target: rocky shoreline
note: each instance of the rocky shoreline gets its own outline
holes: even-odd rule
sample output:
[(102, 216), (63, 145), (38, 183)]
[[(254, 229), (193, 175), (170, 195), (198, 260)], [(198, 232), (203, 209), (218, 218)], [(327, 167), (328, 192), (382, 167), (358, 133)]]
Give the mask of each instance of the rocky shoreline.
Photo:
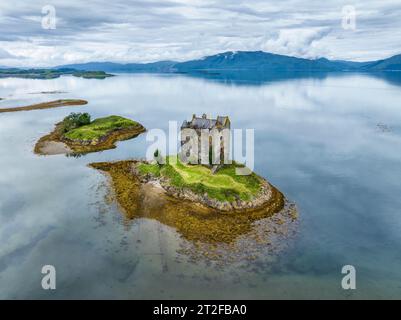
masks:
[(147, 130), (140, 124), (134, 127), (115, 130), (104, 136), (99, 139), (89, 140), (85, 141), (79, 140), (71, 140), (63, 137), (62, 130), (62, 123), (57, 123), (53, 131), (49, 134), (41, 138), (36, 144), (34, 148), (34, 153), (40, 155), (73, 154), (83, 154), (102, 151), (115, 148), (116, 147), (115, 142), (132, 139)]
[(171, 184), (168, 178), (155, 176), (151, 174), (141, 174), (138, 168), (139, 163), (149, 163), (145, 161), (140, 161), (132, 165), (132, 174), (136, 176), (141, 183), (152, 183), (160, 186), (164, 190), (166, 194), (175, 198), (189, 201), (201, 204), (214, 209), (225, 212), (231, 212), (255, 210), (261, 209), (272, 204), (272, 199), (277, 199), (284, 198), (280, 191), (271, 185), (264, 179), (260, 177), (261, 185), (260, 191), (256, 197), (250, 201), (245, 201), (238, 199), (233, 202), (224, 201), (224, 202), (209, 197), (207, 193), (200, 195), (187, 188), (178, 188), (172, 185)]

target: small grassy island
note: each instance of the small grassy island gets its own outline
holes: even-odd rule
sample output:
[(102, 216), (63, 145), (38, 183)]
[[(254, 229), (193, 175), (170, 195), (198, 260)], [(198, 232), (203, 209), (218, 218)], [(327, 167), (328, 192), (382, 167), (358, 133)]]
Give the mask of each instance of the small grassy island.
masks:
[(136, 137), (146, 129), (140, 124), (132, 120), (115, 115), (96, 119), (92, 121), (90, 115), (86, 113), (72, 113), (61, 122), (57, 124), (53, 132), (41, 138), (35, 146), (34, 153), (42, 155), (50, 155), (63, 153), (68, 154), (82, 154), (101, 151), (114, 148), (117, 141), (127, 140)]
[(49, 109), (62, 107), (71, 106), (85, 105), (88, 103), (86, 100), (78, 99), (59, 99), (61, 100), (57, 100), (46, 102), (30, 105), (21, 107), (5, 108), (0, 109), (0, 113), (12, 112), (27, 111), (36, 110)]
[[(186, 239), (195, 243), (232, 243), (240, 237), (252, 231), (255, 224), (266, 218), (274, 220), (268, 223), (268, 229), (279, 229), (286, 228), (287, 224), (297, 218), (296, 210), (286, 210), (286, 200), (282, 193), (264, 179), (254, 173), (248, 176), (235, 176), (235, 168), (238, 164), (224, 166), (218, 172), (212, 173), (211, 168), (201, 165), (187, 165), (178, 161), (174, 164), (170, 161), (163, 165), (134, 160), (93, 163), (89, 167), (102, 171), (110, 177), (111, 185), (111, 194), (128, 219), (143, 218), (155, 219), (166, 225), (173, 227)], [(262, 234), (254, 237), (266, 239)]]

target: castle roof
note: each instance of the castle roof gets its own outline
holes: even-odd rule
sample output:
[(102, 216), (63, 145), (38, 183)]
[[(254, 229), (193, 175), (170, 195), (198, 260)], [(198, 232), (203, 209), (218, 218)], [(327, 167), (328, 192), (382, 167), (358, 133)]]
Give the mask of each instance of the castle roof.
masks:
[(187, 121), (185, 120), (182, 125), (181, 128), (203, 129), (212, 129), (218, 126), (218, 127), (223, 128), (229, 128), (229, 118), (226, 116), (218, 116), (217, 119), (213, 119), (209, 118), (204, 114), (203, 113), (202, 117), (196, 117), (196, 115), (193, 115), (193, 117), (191, 121)]

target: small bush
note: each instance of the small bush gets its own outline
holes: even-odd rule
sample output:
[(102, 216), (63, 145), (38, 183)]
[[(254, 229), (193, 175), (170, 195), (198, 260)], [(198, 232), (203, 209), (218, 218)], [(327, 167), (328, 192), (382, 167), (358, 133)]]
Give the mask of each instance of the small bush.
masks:
[(70, 115), (65, 118), (64, 119), (62, 123), (64, 132), (67, 132), (85, 125), (87, 125), (91, 123), (91, 118), (89, 114), (87, 113), (71, 113)]

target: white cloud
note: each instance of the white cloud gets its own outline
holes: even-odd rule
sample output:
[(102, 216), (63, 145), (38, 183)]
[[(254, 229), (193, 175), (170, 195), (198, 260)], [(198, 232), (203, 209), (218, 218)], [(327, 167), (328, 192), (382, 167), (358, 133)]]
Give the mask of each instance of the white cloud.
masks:
[(317, 42), (328, 35), (332, 31), (328, 28), (315, 28), (301, 29), (297, 28), (295, 29), (284, 29), (279, 31), (277, 37), (269, 37), (261, 46), (262, 50), (266, 51), (279, 53), (284, 55), (299, 56), (309, 58), (313, 58), (325, 56), (325, 50), (319, 46), (315, 46)]
[(18, 0), (11, 2), (0, 2), (0, 45), (7, 54), (0, 50), (0, 64), (19, 66), (49, 66), (75, 62), (96, 61), (145, 62), (160, 60), (187, 60), (228, 50), (261, 50), (309, 58), (325, 56), (334, 59), (373, 60), (401, 52), (401, 2), (394, 0), (383, 1), (363, 0), (353, 0), (357, 13), (357, 31), (341, 29), (342, 7), (350, 3), (340, 0), (321, 2), (298, 0), (281, 1), (251, 0), (210, 0), (202, 1), (134, 0), (130, 1), (122, 0), (109, 1), (103, 0), (91, 0), (86, 2), (71, 0), (67, 4), (60, 0), (52, 1), (57, 13), (57, 30), (45, 30), (41, 28), (42, 4)]

